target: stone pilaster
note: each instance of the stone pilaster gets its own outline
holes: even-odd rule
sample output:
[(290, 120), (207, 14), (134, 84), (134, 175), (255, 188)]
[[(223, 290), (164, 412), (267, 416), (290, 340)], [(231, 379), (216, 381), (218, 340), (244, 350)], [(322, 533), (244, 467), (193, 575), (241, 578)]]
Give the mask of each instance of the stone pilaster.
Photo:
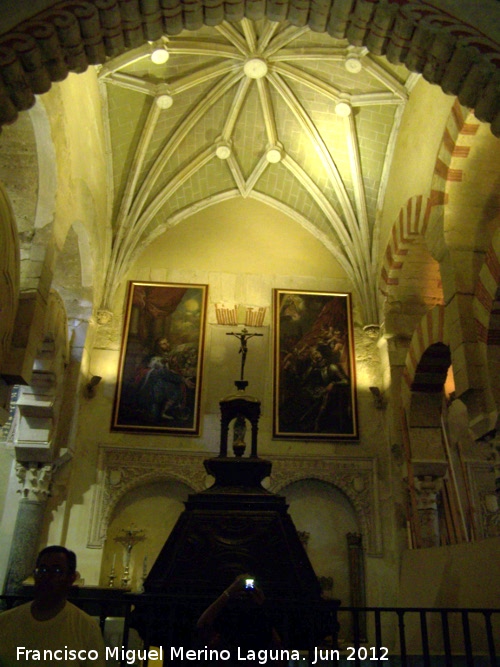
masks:
[(46, 503), (49, 496), (52, 479), (52, 466), (33, 463), (22, 464), (18, 462), (16, 470), (21, 486), (19, 491), (22, 496), (17, 515), (11, 547), (6, 584), (6, 593), (14, 593), (22, 586), (22, 582), (30, 575), (35, 563), (40, 537)]

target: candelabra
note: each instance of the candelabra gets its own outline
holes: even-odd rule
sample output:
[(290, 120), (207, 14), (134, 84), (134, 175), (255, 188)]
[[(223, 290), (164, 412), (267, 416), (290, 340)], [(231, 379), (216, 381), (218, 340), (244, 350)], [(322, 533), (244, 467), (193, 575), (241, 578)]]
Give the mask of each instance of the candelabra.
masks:
[(127, 529), (120, 529), (123, 535), (115, 537), (114, 541), (122, 544), (125, 549), (125, 561), (123, 574), (121, 580), (121, 584), (122, 588), (127, 588), (130, 582), (130, 564), (131, 552), (136, 543), (146, 540), (146, 538), (143, 530), (135, 530), (131, 528)]
[(108, 576), (108, 586), (111, 588), (115, 587), (114, 586), (114, 581), (116, 577), (114, 563), (113, 564), (110, 573)]

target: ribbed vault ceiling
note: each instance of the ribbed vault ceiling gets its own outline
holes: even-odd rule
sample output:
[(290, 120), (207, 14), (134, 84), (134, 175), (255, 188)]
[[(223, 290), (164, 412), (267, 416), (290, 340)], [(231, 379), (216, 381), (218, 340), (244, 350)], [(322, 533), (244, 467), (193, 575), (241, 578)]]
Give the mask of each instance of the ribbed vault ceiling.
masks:
[[(20, 111), (32, 107), (39, 96), (71, 72), (82, 73), (90, 66), (98, 66), (106, 104), (113, 199), (111, 254), (102, 309), (112, 309), (115, 292), (138, 253), (163, 231), (208, 204), (236, 196), (255, 197), (287, 212), (325, 244), (352, 280), (364, 322), (377, 322), (376, 270), (378, 219), (400, 116), (414, 78), (419, 74), (473, 110), (477, 119), (490, 123), (492, 134), (500, 135), (500, 90), (498, 34), (498, 2), (469, 3), (446, 0), (267, 0), (199, 0), (38, 0), (19, 4), (9, 0), (0, 7), (0, 126), (14, 121)], [(171, 57), (165, 65), (153, 65), (149, 57), (153, 46), (166, 46)]]
[[(323, 242), (351, 277), (360, 296), (362, 310), (367, 321), (376, 321), (374, 232), (400, 115), (408, 96), (408, 84), (413, 78), (407, 70), (371, 55), (365, 49), (349, 46), (347, 42), (284, 23), (245, 20), (184, 33), (138, 48), (107, 62), (98, 73), (107, 98), (107, 115), (113, 160), (115, 243), (110, 275), (108, 299), (135, 257), (154, 238), (192, 212), (215, 201), (237, 196), (255, 197), (289, 213)], [(168, 49), (168, 62), (154, 65), (149, 55), (157, 46)]]

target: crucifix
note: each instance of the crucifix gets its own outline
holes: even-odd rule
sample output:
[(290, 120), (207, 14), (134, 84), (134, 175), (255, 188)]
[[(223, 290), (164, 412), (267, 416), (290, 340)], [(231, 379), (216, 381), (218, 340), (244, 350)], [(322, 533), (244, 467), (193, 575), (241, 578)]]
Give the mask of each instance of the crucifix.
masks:
[(240, 345), (239, 354), (241, 354), (241, 365), (240, 382), (244, 382), (244, 369), (247, 353), (248, 351), (247, 340), (255, 336), (264, 336), (260, 333), (249, 333), (247, 329), (244, 327), (240, 333), (232, 332), (227, 333), (226, 335), (232, 335), (239, 339)]

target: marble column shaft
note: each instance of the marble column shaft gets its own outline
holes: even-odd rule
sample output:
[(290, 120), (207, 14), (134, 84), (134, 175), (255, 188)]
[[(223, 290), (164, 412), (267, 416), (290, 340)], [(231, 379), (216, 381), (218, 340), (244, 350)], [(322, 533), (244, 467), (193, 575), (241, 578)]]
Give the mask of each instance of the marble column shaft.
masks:
[(32, 572), (35, 564), (41, 533), (47, 499), (49, 495), (52, 472), (50, 465), (42, 466), (38, 464), (28, 463), (30, 464), (18, 464), (17, 474), (22, 484), (21, 492), (22, 496), (19, 504), (9, 558), (9, 564), (5, 588), (6, 593), (15, 593), (19, 591), (23, 582)]

